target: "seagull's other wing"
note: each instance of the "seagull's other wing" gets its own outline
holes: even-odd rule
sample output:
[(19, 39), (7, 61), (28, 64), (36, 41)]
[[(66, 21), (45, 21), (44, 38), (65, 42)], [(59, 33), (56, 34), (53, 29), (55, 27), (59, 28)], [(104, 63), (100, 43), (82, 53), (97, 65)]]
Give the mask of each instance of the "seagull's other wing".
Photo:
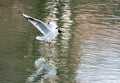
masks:
[(37, 28), (41, 33), (45, 35), (50, 32), (50, 30), (46, 24), (45, 26), (45, 23), (37, 19), (32, 17), (25, 14), (22, 14), (23, 18), (24, 17)]
[(57, 25), (53, 22), (52, 21), (48, 22), (48, 26), (47, 24), (48, 28), (52, 31), (55, 31), (57, 27)]

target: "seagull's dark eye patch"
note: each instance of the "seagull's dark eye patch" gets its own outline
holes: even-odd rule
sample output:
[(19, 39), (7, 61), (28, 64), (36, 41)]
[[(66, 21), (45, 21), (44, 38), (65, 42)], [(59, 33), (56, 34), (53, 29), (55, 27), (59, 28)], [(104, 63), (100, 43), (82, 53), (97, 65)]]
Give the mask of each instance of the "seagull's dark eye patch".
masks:
[(62, 31), (58, 29), (58, 33), (62, 33), (64, 31)]

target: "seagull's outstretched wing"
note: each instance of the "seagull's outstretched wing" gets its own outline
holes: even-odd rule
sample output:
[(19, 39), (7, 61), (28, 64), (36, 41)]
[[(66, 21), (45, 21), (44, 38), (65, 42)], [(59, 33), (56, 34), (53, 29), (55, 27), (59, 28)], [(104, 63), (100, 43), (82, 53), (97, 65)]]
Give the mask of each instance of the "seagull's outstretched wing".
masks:
[(44, 25), (46, 24), (41, 21), (37, 19), (32, 17), (25, 14), (22, 14), (23, 18), (24, 17), (37, 28), (41, 33), (45, 35), (50, 32), (50, 30), (47, 25)]

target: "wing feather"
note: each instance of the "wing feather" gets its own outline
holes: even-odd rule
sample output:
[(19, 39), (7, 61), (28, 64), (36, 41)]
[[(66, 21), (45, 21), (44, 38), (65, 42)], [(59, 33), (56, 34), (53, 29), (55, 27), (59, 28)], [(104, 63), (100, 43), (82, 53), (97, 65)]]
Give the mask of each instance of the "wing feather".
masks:
[(43, 22), (37, 19), (32, 17), (25, 14), (22, 14), (25, 18), (37, 28), (41, 33), (45, 35), (49, 33), (50, 31), (50, 30), (47, 25)]

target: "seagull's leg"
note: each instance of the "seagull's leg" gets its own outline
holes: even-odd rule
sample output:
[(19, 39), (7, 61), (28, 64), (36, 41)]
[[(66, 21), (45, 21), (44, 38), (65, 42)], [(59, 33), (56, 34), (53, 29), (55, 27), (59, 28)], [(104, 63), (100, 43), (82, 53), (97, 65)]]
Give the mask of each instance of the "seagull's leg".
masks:
[(54, 45), (52, 41), (51, 43), (51, 47), (54, 47)]
[(48, 41), (49, 47), (51, 47), (51, 43), (49, 42)]
[(54, 47), (54, 44), (52, 42), (48, 42), (49, 47)]
[(50, 48), (50, 42), (47, 41), (47, 42)]

